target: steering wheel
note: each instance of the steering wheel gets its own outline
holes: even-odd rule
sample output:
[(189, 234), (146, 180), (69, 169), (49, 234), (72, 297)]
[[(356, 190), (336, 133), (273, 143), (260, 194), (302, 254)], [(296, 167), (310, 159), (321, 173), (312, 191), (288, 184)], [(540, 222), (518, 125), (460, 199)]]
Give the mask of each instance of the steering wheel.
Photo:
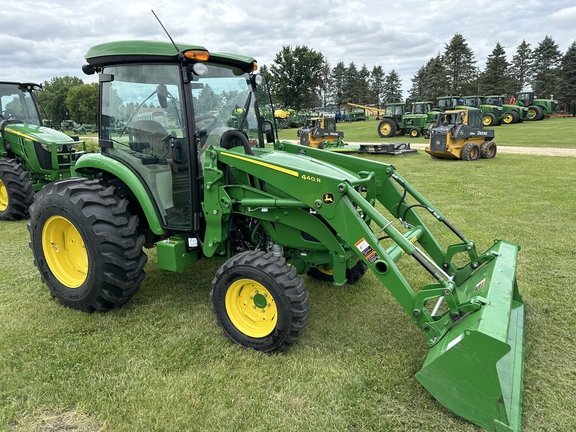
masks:
[(212, 124), (211, 122), (207, 127), (204, 128), (206, 134), (210, 133), (216, 126), (219, 118), (213, 115), (204, 115), (206, 116), (202, 116), (195, 118), (195, 121), (196, 125), (201, 122), (208, 120), (212, 120)]
[(8, 120), (15, 119), (16, 119), (16, 115), (14, 111), (11, 109), (5, 109), (0, 115), (6, 119)]

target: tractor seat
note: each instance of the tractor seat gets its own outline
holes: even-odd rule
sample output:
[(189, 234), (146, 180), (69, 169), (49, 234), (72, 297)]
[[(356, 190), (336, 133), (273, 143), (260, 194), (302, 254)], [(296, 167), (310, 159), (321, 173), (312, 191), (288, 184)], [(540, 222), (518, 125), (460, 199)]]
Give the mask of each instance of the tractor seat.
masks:
[(130, 128), (135, 141), (149, 143), (149, 148), (151, 152), (161, 157), (166, 157), (168, 150), (166, 143), (161, 140), (166, 137), (167, 133), (165, 128), (158, 122), (151, 120), (139, 120), (131, 123)]

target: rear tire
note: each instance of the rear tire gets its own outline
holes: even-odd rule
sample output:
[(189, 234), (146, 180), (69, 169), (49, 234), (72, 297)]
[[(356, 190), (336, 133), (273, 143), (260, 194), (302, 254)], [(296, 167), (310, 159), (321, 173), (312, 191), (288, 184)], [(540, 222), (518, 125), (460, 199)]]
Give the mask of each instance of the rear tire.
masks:
[(0, 158), (0, 220), (15, 221), (27, 218), (29, 214), (29, 208), (32, 203), (34, 195), (31, 182), (28, 177), (28, 173), (24, 169), (21, 163), (15, 159)]
[(224, 263), (217, 272), (212, 282), (210, 297), (217, 323), (227, 337), (240, 346), (268, 353), (284, 350), (296, 342), (306, 327), (310, 309), (307, 292), (302, 278), (298, 276), (295, 267), (288, 266), (283, 258), (278, 258), (269, 252), (257, 251), (247, 251), (234, 256)]
[(142, 250), (145, 238), (138, 231), (138, 216), (132, 216), (127, 209), (128, 201), (115, 195), (113, 187), (106, 187), (96, 180), (74, 178), (47, 184), (37, 195), (30, 209), (30, 219), (28, 226), (34, 261), (44, 283), (49, 287), (51, 295), (59, 300), (63, 305), (90, 313), (95, 311), (106, 312), (127, 302), (138, 290), (145, 276), (144, 267), (148, 257)]
[(462, 160), (467, 161), (475, 161), (479, 159), (480, 155), (480, 150), (479, 146), (475, 143), (469, 143), (464, 146), (464, 147), (462, 151)]
[(378, 126), (378, 132), (380, 137), (384, 138), (388, 138), (394, 136), (396, 132), (397, 128), (396, 124), (393, 120), (386, 118), (382, 120), (381, 120)]
[(481, 158), (490, 159), (494, 158), (497, 152), (497, 148), (496, 144), (492, 141), (487, 141), (482, 144), (480, 148), (480, 156)]

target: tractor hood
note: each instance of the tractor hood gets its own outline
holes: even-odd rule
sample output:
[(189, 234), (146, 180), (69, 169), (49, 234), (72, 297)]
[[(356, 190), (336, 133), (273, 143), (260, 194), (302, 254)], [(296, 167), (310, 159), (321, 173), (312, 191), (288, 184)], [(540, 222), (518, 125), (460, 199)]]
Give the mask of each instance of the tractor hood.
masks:
[(63, 133), (47, 127), (20, 123), (10, 123), (4, 127), (3, 132), (4, 136), (10, 133), (32, 141), (36, 141), (45, 144), (67, 144), (75, 142), (71, 137)]

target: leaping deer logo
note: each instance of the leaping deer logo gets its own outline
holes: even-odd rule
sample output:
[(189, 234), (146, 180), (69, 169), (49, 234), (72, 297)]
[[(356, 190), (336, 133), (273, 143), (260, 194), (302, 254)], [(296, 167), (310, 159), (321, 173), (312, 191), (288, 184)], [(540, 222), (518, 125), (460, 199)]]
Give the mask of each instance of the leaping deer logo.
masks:
[(323, 203), (328, 205), (330, 204), (334, 204), (335, 200), (334, 194), (330, 192), (329, 193), (325, 193), (323, 194), (322, 199)]

